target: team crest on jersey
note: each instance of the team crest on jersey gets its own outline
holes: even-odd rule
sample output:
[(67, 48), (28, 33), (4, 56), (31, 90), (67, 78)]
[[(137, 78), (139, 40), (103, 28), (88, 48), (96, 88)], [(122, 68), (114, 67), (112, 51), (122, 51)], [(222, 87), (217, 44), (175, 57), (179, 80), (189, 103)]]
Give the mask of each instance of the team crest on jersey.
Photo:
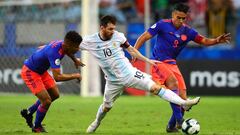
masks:
[(156, 28), (156, 23), (150, 27), (153, 29)]
[(181, 34), (181, 39), (182, 41), (186, 41), (187, 40), (187, 36), (183, 34), (182, 36)]
[(55, 62), (56, 65), (60, 65), (60, 59), (56, 59)]
[(115, 47), (117, 47), (116, 42), (113, 42), (113, 47), (117, 48)]

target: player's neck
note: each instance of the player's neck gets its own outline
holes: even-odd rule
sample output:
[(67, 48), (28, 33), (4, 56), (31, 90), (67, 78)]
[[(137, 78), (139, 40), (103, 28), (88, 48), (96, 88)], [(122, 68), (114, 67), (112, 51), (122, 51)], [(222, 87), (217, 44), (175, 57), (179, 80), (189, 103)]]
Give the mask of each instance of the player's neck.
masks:
[(98, 33), (99, 38), (103, 41), (105, 41), (110, 40), (108, 39), (103, 35), (101, 31)]

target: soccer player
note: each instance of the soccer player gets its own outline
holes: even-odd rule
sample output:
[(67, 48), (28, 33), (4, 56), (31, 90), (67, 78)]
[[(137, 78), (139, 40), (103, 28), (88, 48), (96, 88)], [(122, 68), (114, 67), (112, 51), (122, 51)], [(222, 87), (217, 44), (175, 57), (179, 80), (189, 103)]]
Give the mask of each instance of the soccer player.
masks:
[[(195, 30), (185, 24), (186, 19), (188, 14), (189, 7), (181, 3), (176, 5), (172, 13), (172, 19), (163, 19), (157, 22), (153, 25), (145, 32), (138, 38), (134, 46), (138, 50), (144, 43), (146, 41), (157, 35), (157, 40), (153, 50), (152, 55), (153, 59), (163, 62), (161, 63), (156, 63), (156, 66), (153, 66), (151, 71), (154, 81), (161, 85), (165, 85), (166, 87), (170, 89), (174, 92), (179, 94), (183, 99), (187, 99), (185, 82), (181, 73), (176, 63), (176, 58), (181, 51), (187, 44), (190, 41), (194, 41), (194, 42), (208, 46), (214, 45), (220, 43), (229, 42), (231, 38), (229, 33), (221, 35), (215, 38), (207, 38), (201, 35)], [(180, 106), (170, 102), (173, 113), (168, 123), (166, 131), (169, 132), (177, 132), (176, 123), (178, 128), (182, 128), (180, 126), (183, 121), (183, 115), (184, 111)]]
[[(43, 120), (52, 102), (58, 98), (59, 98), (59, 91), (55, 81), (66, 81), (76, 79), (80, 81), (82, 76), (78, 73), (66, 74), (61, 73), (60, 68), (60, 62), (62, 58), (66, 55), (73, 59), (76, 66), (83, 66), (84, 64), (80, 62), (80, 60), (75, 58), (74, 55), (79, 49), (79, 45), (82, 41), (82, 37), (78, 33), (74, 31), (69, 31), (65, 36), (64, 40), (56, 40), (51, 42), (46, 45), (39, 47), (41, 48), (31, 55), (24, 63), (24, 66), (22, 67), (21, 76), (24, 81), (28, 87), (31, 91), (38, 99), (35, 104), (34, 104), (27, 109), (23, 109), (21, 112), (22, 117), (24, 117), (29, 127), (32, 128), (32, 132), (37, 132), (35, 133), (43, 132), (47, 132), (44, 128), (41, 123)], [(36, 111), (36, 116), (34, 126), (32, 122), (33, 115)], [(50, 67), (53, 74), (53, 79), (47, 71)]]
[(116, 25), (116, 21), (115, 17), (108, 15), (101, 17), (100, 24), (100, 32), (83, 38), (83, 42), (80, 44), (80, 49), (89, 51), (97, 60), (99, 65), (103, 71), (105, 75), (106, 80), (104, 96), (104, 101), (100, 106), (97, 113), (96, 118), (89, 126), (86, 132), (91, 133), (95, 131), (98, 127), (106, 114), (112, 107), (115, 100), (120, 96), (123, 91), (125, 87), (132, 87), (144, 90), (147, 90), (156, 95), (170, 102), (180, 105), (185, 105), (189, 107), (198, 103), (200, 99), (199, 97), (192, 100), (187, 101), (182, 99), (176, 94), (170, 90), (165, 89), (163, 86), (157, 84), (151, 80), (150, 76), (140, 71), (133, 67), (129, 61), (124, 55), (123, 49), (125, 49), (132, 55), (136, 57), (141, 60), (145, 61), (151, 64), (155, 64), (156, 60), (150, 60), (142, 55), (134, 48), (129, 44), (124, 34), (117, 31), (115, 31)]

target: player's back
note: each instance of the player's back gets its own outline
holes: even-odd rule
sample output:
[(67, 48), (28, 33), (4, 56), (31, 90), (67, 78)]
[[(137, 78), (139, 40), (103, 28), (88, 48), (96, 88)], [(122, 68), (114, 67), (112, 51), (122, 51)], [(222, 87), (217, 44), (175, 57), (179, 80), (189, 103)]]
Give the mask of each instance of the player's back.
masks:
[(132, 67), (129, 61), (125, 56), (123, 49), (121, 46), (125, 41), (126, 43), (126, 39), (123, 34), (116, 31), (115, 31), (111, 39), (106, 41), (101, 40), (101, 39), (98, 34), (98, 33), (88, 36), (84, 38), (82, 44), (81, 42), (80, 48), (84, 50), (87, 50), (95, 57), (103, 71), (107, 77), (106, 79), (112, 81), (121, 81), (121, 79), (127, 76), (131, 73), (131, 69)]
[(50, 60), (55, 57), (59, 57), (60, 55), (61, 59), (64, 55), (63, 54), (59, 54), (62, 47), (61, 46), (63, 42), (62, 40), (56, 40), (51, 42), (39, 49), (35, 52), (26, 60), (25, 60), (24, 64), (29, 68), (35, 72), (41, 74), (48, 70), (50, 66)]

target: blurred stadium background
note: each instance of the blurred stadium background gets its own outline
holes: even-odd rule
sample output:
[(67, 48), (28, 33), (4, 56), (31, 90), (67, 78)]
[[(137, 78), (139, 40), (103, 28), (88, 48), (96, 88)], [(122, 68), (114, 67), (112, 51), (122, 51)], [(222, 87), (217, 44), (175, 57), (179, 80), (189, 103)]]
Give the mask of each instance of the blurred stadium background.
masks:
[[(232, 35), (232, 40), (230, 45), (224, 44), (208, 48), (191, 43), (181, 54), (177, 61), (185, 78), (189, 95), (229, 95), (240, 96), (240, 25), (239, 21), (240, 15), (240, 0), (145, 0), (89, 0), (88, 3), (93, 4), (97, 4), (98, 8), (90, 8), (86, 11), (83, 6), (85, 0), (44, 0), (40, 1), (34, 0), (1, 0), (0, 3), (0, 90), (1, 93), (30, 93), (20, 76), (20, 71), (24, 60), (32, 54), (39, 46), (56, 39), (62, 39), (67, 31), (74, 30), (84, 33), (83, 26), (84, 18), (91, 19), (92, 15), (101, 16), (105, 14), (112, 14), (116, 16), (119, 22), (118, 23), (117, 29), (125, 34), (133, 46), (139, 35), (145, 31), (145, 26), (149, 26), (161, 18), (169, 18), (171, 15), (171, 9), (174, 4), (180, 2), (188, 3), (191, 7), (191, 11), (188, 23), (199, 31), (203, 35), (211, 37), (215, 37), (223, 33), (230, 32)], [(104, 78), (99, 68), (97, 69), (99, 76), (95, 77), (95, 72), (91, 72), (91, 66), (83, 68), (89, 68), (88, 74), (84, 74), (83, 78), (89, 78), (83, 82), (87, 82), (87, 87), (83, 87), (74, 81), (59, 83), (61, 93), (81, 95), (82, 91), (90, 93), (92, 86), (94, 89), (93, 94), (86, 94), (86, 96), (99, 96), (103, 92), (104, 84)], [(63, 72), (70, 72), (75, 71), (73, 64), (70, 59), (65, 58), (63, 62)], [(143, 54), (148, 56), (155, 41), (154, 38), (147, 46), (143, 46), (140, 50)], [(146, 95), (146, 93), (132, 89), (127, 89), (125, 93), (131, 95)], [(97, 32), (98, 24), (90, 21), (88, 27), (91, 31), (86, 33), (90, 33)], [(144, 63), (139, 62), (133, 64), (145, 71)], [(83, 52), (77, 55), (82, 56)], [(86, 12), (92, 11), (92, 14)], [(89, 58), (85, 59), (90, 62)], [(91, 60), (91, 64), (94, 64)]]

